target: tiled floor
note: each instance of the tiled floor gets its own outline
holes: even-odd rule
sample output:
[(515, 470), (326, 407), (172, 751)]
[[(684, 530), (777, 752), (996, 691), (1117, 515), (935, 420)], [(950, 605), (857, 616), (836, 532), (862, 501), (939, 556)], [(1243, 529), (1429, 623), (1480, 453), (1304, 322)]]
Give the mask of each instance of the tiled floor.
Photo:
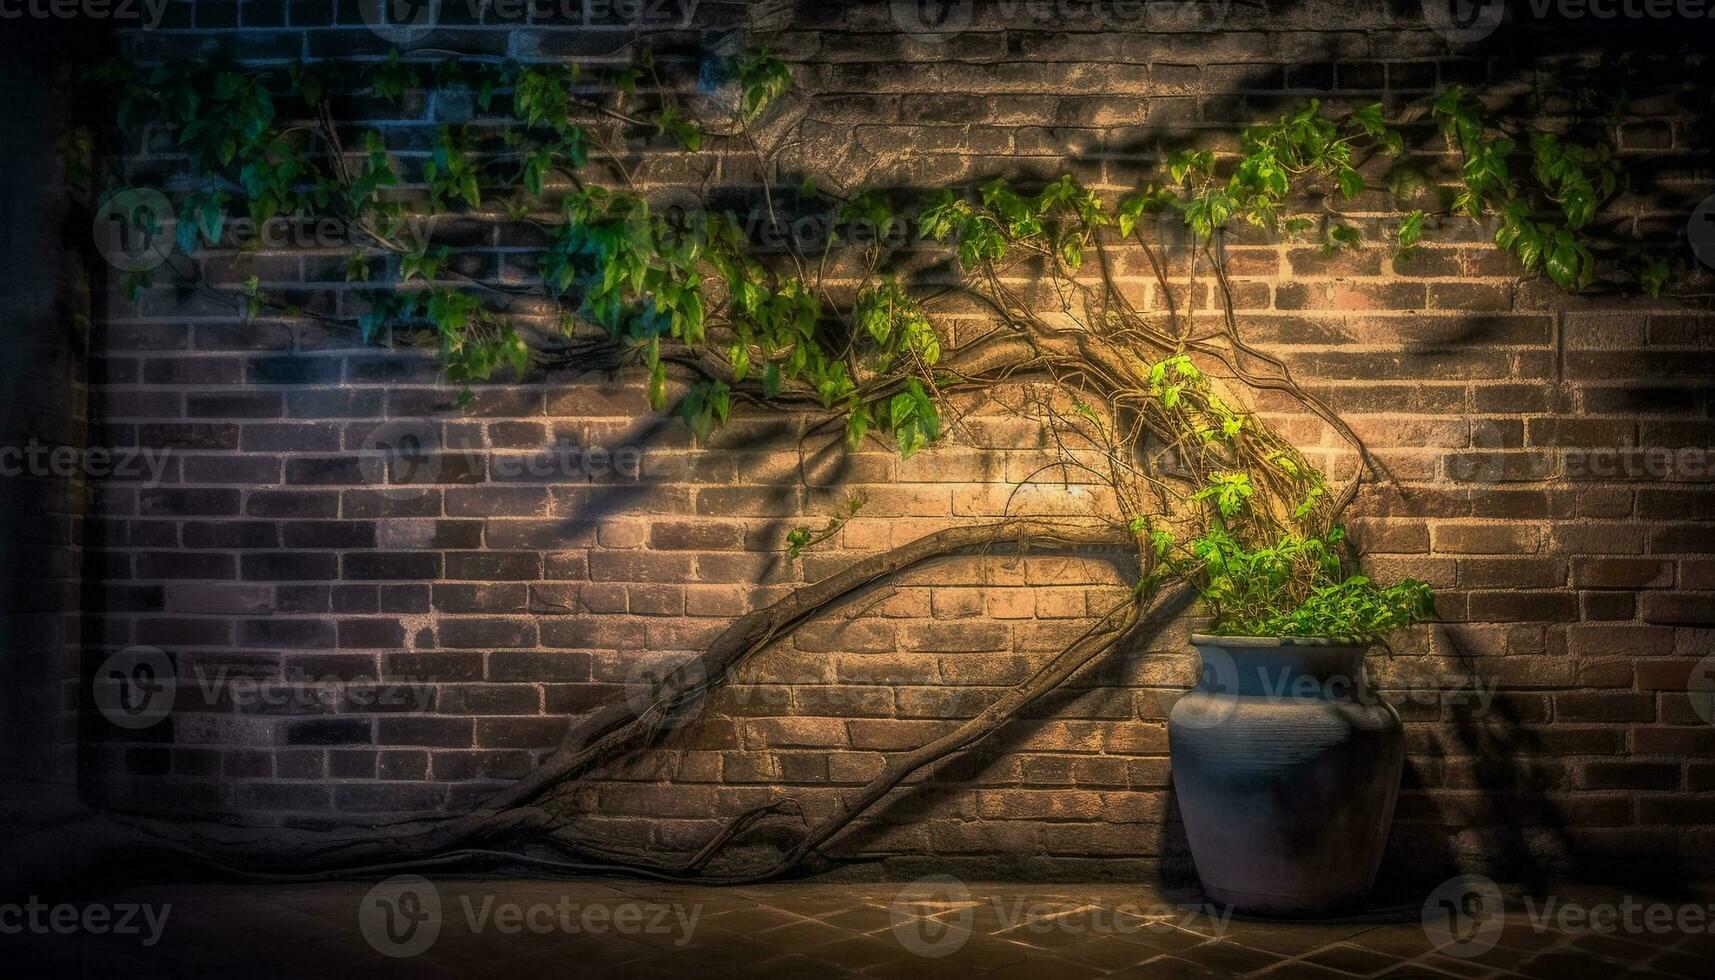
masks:
[[(1145, 886), (981, 884), (934, 878), (911, 884), (790, 884), (724, 889), (610, 880), (404, 880), (269, 886), (204, 885), (138, 888), (71, 904), (74, 914), (43, 903), (33, 914), (42, 927), (29, 930), (29, 908), (0, 906), (0, 971), (7, 976), (440, 977), (805, 977), (980, 977), (1046, 980), (1102, 976), (1461, 977), (1521, 976), (1564, 980), (1626, 976), (1715, 977), (1714, 891), (1665, 898), (1573, 887), (1529, 899), (1507, 888), (1502, 913), (1466, 887), (1340, 920), (1309, 923), (1247, 920), (1191, 901), (1176, 902)], [(94, 934), (85, 926), (119, 921), (130, 905), (134, 934)], [(66, 932), (51, 931), (56, 918), (73, 926)]]

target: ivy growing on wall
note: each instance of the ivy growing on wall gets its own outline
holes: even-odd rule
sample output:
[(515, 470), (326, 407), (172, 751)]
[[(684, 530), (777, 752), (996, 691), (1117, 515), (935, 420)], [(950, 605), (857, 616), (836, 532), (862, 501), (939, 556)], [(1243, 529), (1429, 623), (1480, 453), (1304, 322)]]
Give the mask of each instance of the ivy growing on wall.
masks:
[[(586, 72), (573, 65), (391, 56), (375, 64), (315, 63), (269, 73), (222, 65), (106, 66), (91, 80), (116, 100), (120, 136), (74, 135), (73, 168), (96, 200), (126, 188), (136, 146), (186, 157), (191, 172), (175, 182), (177, 255), (164, 267), (194, 286), (198, 254), (221, 241), (229, 216), (335, 220), (349, 238), (344, 278), (363, 290), (362, 312), (306, 312), (247, 280), (238, 312), (317, 316), (376, 344), (418, 340), (438, 348), (447, 380), (463, 388), (540, 364), (573, 369), (614, 362), (636, 368), (657, 411), (673, 410), (703, 439), (748, 401), (817, 415), (854, 446), (879, 438), (908, 458), (957, 431), (956, 394), (1014, 384), (1037, 387), (1056, 460), (1030, 479), (1078, 479), (1102, 488), (1101, 502), (1077, 520), (1014, 518), (948, 530), (876, 556), (738, 620), (641, 715), (619, 706), (586, 719), (540, 769), (472, 816), (423, 830), (419, 837), (340, 850), (341, 860), (441, 851), (506, 828), (587, 853), (537, 801), (596, 764), (655, 738), (659, 719), (722, 680), (744, 658), (850, 591), (946, 553), (1007, 542), (1127, 546), (1138, 558), (1135, 593), (1000, 702), (944, 740), (907, 755), (780, 855), (767, 874), (793, 866), (909, 774), (979, 739), (1135, 631), (1190, 583), (1225, 632), (1372, 637), (1433, 615), (1428, 587), (1409, 581), (1385, 587), (1352, 573), (1339, 520), (1363, 471), (1333, 481), (1242, 405), (1247, 387), (1286, 392), (1364, 454), (1352, 430), (1244, 334), (1222, 253), (1223, 238), (1242, 225), (1267, 238), (1314, 242), (1327, 252), (1363, 247), (1366, 237), (1341, 206), (1375, 194), (1393, 215), (1384, 245), (1408, 255), (1450, 221), (1494, 221), (1496, 245), (1565, 291), (1608, 285), (1659, 293), (1672, 270), (1635, 249), (1599, 246), (1590, 229), (1626, 184), (1610, 144), (1488, 119), (1479, 99), (1457, 88), (1390, 115), (1380, 103), (1340, 111), (1315, 101), (1240, 132), (1235, 151), (1173, 150), (1127, 194), (1105, 197), (1068, 176), (1029, 185), (1003, 177), (914, 195), (841, 186), (840, 174), (783, 174), (766, 128), (771, 112), (795, 94), (786, 64), (762, 50), (720, 64), (721, 90), (687, 103), (646, 49), (627, 65)], [(662, 210), (630, 168), (639, 154), (678, 153), (749, 153), (762, 177), (763, 209), (829, 210), (837, 227), (885, 228), (910, 219), (948, 271), (936, 282), (899, 274), (895, 242), (829, 236), (821, 252), (759, 247), (738, 219), (714, 207)], [(446, 214), (530, 230), (539, 240), (533, 282), (477, 273), (423, 223)], [(353, 129), (334, 110), (369, 99), (396, 105), (424, 90), (469, 100), (470, 119), (438, 126), (423, 146), (405, 143), (424, 127)], [(743, 815), (676, 873), (694, 874), (756, 820), (793, 811), (780, 802)], [(820, 529), (794, 528), (783, 543), (792, 558), (832, 537), (863, 505), (856, 497)], [(991, 326), (955, 337), (936, 317), (950, 297), (976, 302)], [(1115, 278), (1115, 255), (1140, 254), (1154, 281), (1150, 295)], [(134, 300), (151, 288), (152, 272), (125, 279)], [(1177, 224), (1190, 244), (1175, 255), (1164, 231)]]

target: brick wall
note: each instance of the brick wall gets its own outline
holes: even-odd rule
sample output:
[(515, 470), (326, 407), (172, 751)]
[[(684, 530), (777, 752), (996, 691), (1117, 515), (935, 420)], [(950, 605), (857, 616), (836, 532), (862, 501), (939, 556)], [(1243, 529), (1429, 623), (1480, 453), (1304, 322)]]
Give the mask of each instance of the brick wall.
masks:
[[(103, 730), (85, 754), (87, 792), (105, 802), (315, 823), (463, 809), (530, 767), (583, 712), (639, 691), (745, 610), (860, 555), (956, 522), (997, 514), (1042, 457), (1040, 431), (1015, 391), (971, 403), (956, 439), (907, 462), (876, 448), (844, 456), (799, 420), (745, 409), (704, 448), (645, 409), (641, 378), (546, 376), (482, 388), (459, 410), (426, 356), (366, 349), (309, 319), (238, 322), (221, 306), (159, 289), (100, 323), (96, 443), (172, 450), (164, 483), (101, 485), (88, 528), (92, 658), (132, 644), (160, 647), (184, 677), (221, 678), (214, 697), (182, 693), (169, 720), (139, 731)], [(1715, 445), (1709, 402), (1711, 319), (1680, 302), (1566, 298), (1515, 274), (1476, 229), (1448, 227), (1406, 262), (1377, 247), (1329, 260), (1311, 247), (1235, 241), (1230, 250), (1245, 330), (1348, 418), (1392, 473), (1365, 491), (1352, 524), (1376, 576), (1418, 575), (1439, 586), (1445, 625), (1415, 631), (1374, 664), (1407, 720), (1410, 757), (1390, 867), (1504, 867), (1614, 858), (1686, 860), (1715, 844), (1715, 729), (1694, 711), (1687, 677), (1715, 645), (1715, 493), (1705, 476), (1590, 471), (1589, 462)], [(1503, 32), (1486, 44), (1454, 46), (1425, 27), (1419, 5), (1231, 5), (1217, 31), (1187, 30), (1158, 4), (1140, 24), (1129, 5), (978, 5), (968, 30), (925, 40), (900, 32), (890, 4), (701, 4), (700, 28), (740, 27), (787, 58), (807, 101), (785, 164), (898, 187), (1066, 171), (1112, 194), (1151, 174), (1162, 145), (1231, 146), (1235, 127), (1311, 98), (1399, 106), (1456, 81), (1516, 96), (1534, 81), (1521, 52), (1601, 51), (1603, 34)], [(662, 852), (698, 847), (726, 816), (787, 791), (816, 813), (877, 772), (888, 753), (915, 746), (977, 711), (1122, 593), (1113, 562), (1044, 553), (1021, 559), (949, 561), (840, 606), (765, 653), (644, 757), (602, 773), (565, 798), (592, 840)], [(1184, 865), (1165, 752), (1164, 709), (1192, 676), (1181, 624), (1112, 662), (840, 839), (835, 851), (1002, 873), (1132, 875)], [(166, 27), (131, 38), (145, 59), (230, 51), (262, 63), (384, 51), (350, 10), (274, 2), (172, 4)], [(1622, 202), (1627, 223), (1671, 238), (1714, 186), (1680, 57), (1641, 96), (1619, 135), (1650, 181)], [(465, 25), (458, 6), (432, 46), (531, 59), (613, 51), (629, 31), (579, 22)], [(254, 255), (248, 269), (312, 309), (349, 310), (336, 253), (310, 250)], [(449, 220), (440, 231), (482, 275), (528, 277), (534, 259), (507, 230)], [(247, 705), (246, 682), (292, 675), (380, 679), (392, 703), (367, 703), (360, 683), (315, 704)], [(869, 502), (837, 539), (795, 561), (780, 552), (789, 528), (819, 523), (853, 490)], [(346, 107), (388, 126), (425, 128), (461, 112), (454, 102), (422, 97)], [(1252, 404), (1342, 473), (1336, 438), (1275, 399)], [(1088, 489), (1052, 484), (1021, 494), (1014, 512), (1086, 509)], [(715, 159), (715, 185), (742, 191), (753, 169), (737, 157)], [(524, 461), (554, 444), (607, 450), (542, 467)], [(662, 191), (699, 170), (668, 155), (653, 172)], [(1120, 271), (1144, 303), (1160, 300), (1135, 256)], [(426, 454), (381, 466), (367, 450), (415, 441)], [(233, 257), (211, 256), (206, 271), (230, 284), (247, 274)], [(1348, 206), (1366, 229), (1388, 224), (1370, 195)], [(707, 38), (691, 31), (665, 42), (692, 55)], [(1486, 711), (1473, 704), (1472, 684), (1499, 689)]]
[[(85, 487), (73, 468), (32, 465), (30, 453), (59, 452), (62, 457), (85, 446), (84, 360), (89, 338), (90, 300), (84, 256), (88, 229), (76, 226), (75, 211), (58, 189), (64, 182), (55, 145), (69, 109), (55, 82), (60, 64), (9, 31), (0, 40), (0, 86), (8, 95), (0, 109), (0, 314), (7, 324), (0, 345), (0, 506), (0, 798), (8, 818), (43, 805), (61, 806), (74, 796), (77, 772), (79, 607), (82, 581), (80, 545)], [(50, 29), (36, 36), (72, 53), (91, 48), (90, 38)]]

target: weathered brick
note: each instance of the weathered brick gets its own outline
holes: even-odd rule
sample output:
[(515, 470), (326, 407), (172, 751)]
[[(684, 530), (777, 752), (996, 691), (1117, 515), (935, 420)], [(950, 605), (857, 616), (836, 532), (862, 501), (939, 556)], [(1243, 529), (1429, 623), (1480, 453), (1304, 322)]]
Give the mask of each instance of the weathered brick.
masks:
[[(569, 719), (624, 700), (638, 667), (701, 649), (736, 616), (954, 520), (1017, 513), (1118, 512), (1093, 483), (1068, 486), (1036, 475), (1056, 452), (1045, 428), (1010, 387), (944, 416), (954, 438), (905, 460), (881, 447), (823, 452), (798, 418), (745, 405), (703, 445), (650, 410), (639, 371), (481, 383), (461, 408), (432, 351), (371, 349), (309, 317), (236, 320), (210, 302), (158, 288), (91, 333), (89, 427), (95, 442), (172, 449), (160, 486), (95, 480), (71, 597), (83, 643), (158, 642), (179, 656), (252, 657), (245, 669), (388, 673), (437, 684), (433, 717), (339, 703), (324, 717), (178, 716), (160, 745), (93, 746), (143, 803), (164, 796), (322, 819), (472, 807), (562, 740)], [(1465, 704), (1401, 701), (1412, 758), (1398, 828), (1427, 853), (1474, 854), (1506, 806), (1514, 833), (1606, 856), (1691, 853), (1715, 838), (1703, 795), (1715, 788), (1714, 741), (1685, 692), (1715, 639), (1714, 489), (1648, 470), (1663, 448), (1708, 446), (1709, 316), (1598, 296), (1564, 301), (1473, 228), (1445, 222), (1407, 259), (1374, 245), (1329, 255), (1239, 227), (1228, 234), (1226, 264), (1244, 333), (1348, 418), (1386, 468), (1346, 514), (1366, 572), (1385, 582), (1409, 575), (1437, 585), (1446, 622), (1399, 636), (1393, 661), (1496, 679), (1513, 757), (1495, 760), (1472, 748), (1466, 727), (1495, 724)], [(794, 168), (875, 163), (870, 183), (914, 188), (1005, 173), (1031, 180), (1072, 172), (1109, 200), (1149, 171), (1164, 135), (1230, 153), (1238, 124), (1288, 111), (1309, 91), (1394, 104), (1457, 82), (1504, 87), (1514, 60), (1455, 56), (1367, 10), (1331, 34), (1313, 8), (1219, 33), (1065, 29), (1018, 7), (978, 6), (979, 26), (903, 60), (885, 5), (798, 5), (774, 40), (809, 96)], [(848, 598), (756, 655), (673, 740), (577, 789), (583, 812), (647, 846), (699, 847), (721, 816), (776, 797), (787, 784), (852, 786), (879, 776), (890, 757), (975, 714), (1079, 634), (1099, 599), (1127, 584), (1111, 563), (1035, 555), (942, 561)], [(956, 792), (900, 795), (900, 824), (877, 829), (869, 845), (988, 862), (1023, 855), (1064, 862), (1163, 857), (1170, 780), (1164, 713), (1191, 675), (1157, 651), (1053, 699), (967, 765), (937, 772)], [(141, 46), (172, 61), (231, 47), (241, 56), (386, 54), (353, 13), (294, 4), (290, 14), (203, 4)], [(253, 270), (271, 295), (333, 317), (363, 311), (335, 254), (208, 255), (210, 283), (234, 291)], [(458, 272), (531, 279), (541, 229), (469, 215), (436, 224)], [(337, 107), (421, 150), (429, 122), (469, 114), (468, 96), (412, 90), (395, 103), (358, 94)], [(529, 60), (610, 54), (592, 33), (536, 28), (449, 32), (441, 42)], [(1354, 459), (1290, 396), (1229, 386), (1330, 473), (1347, 474)], [(794, 562), (783, 554), (792, 527), (821, 527), (854, 487), (870, 494), (858, 517)], [(432, 436), (425, 459), (362, 459), (378, 432), (416, 418)], [(1679, 106), (1622, 127), (1628, 148), (1666, 148), (1693, 130)], [(981, 306), (950, 294), (933, 311), (949, 350), (991, 326)], [(640, 474), (591, 473), (551, 445), (642, 448)], [(1147, 305), (1165, 298), (1138, 249), (1113, 250), (1121, 290)], [(1392, 203), (1375, 189), (1334, 207), (1379, 244)], [(638, 139), (655, 188), (698, 179), (693, 160)], [(749, 207), (755, 167), (728, 156), (719, 193)], [(1219, 307), (1206, 276), (1192, 288), (1174, 265), (1166, 295)], [(859, 264), (835, 254), (827, 287), (848, 307)], [(1034, 270), (1017, 287), (1029, 303), (1056, 302)], [(926, 250), (908, 250), (900, 271), (938, 276)], [(1680, 235), (1688, 202), (1674, 221), (1645, 214), (1639, 227)], [(47, 608), (62, 592), (32, 585), (18, 600)], [(29, 530), (76, 542), (73, 519)], [(1152, 644), (1185, 656), (1178, 632)]]

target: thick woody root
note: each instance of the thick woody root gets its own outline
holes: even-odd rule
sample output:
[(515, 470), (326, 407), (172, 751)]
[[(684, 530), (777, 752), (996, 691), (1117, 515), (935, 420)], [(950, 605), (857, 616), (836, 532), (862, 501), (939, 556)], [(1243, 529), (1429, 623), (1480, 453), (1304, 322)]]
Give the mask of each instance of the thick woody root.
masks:
[[(675, 712), (725, 680), (744, 660), (845, 596), (928, 561), (957, 554), (1037, 547), (1126, 547), (1135, 544), (1129, 532), (1103, 523), (1016, 518), (944, 529), (891, 550), (859, 559), (824, 580), (795, 590), (774, 603), (741, 617), (718, 636), (705, 652), (680, 667), (661, 684), (662, 696), (639, 713), (623, 702), (602, 708), (575, 726), (563, 744), (526, 777), (500, 791), (475, 812), (450, 818), (396, 822), (338, 831), (245, 827), (188, 819), (102, 815), (75, 826), (76, 832), (104, 848), (152, 850), (240, 875), (279, 878), (310, 877), (339, 872), (425, 864), (548, 834), (559, 820), (531, 802), (544, 791), (652, 743)], [(760, 817), (760, 813), (736, 822), (720, 840), (729, 840)]]
[(951, 528), (935, 532), (895, 549), (856, 561), (824, 580), (791, 593), (774, 604), (741, 617), (710, 644), (708, 650), (670, 673), (660, 685), (668, 694), (637, 714), (626, 704), (611, 704), (580, 723), (567, 737), (565, 746), (542, 762), (537, 769), (490, 800), (489, 809), (528, 802), (545, 789), (596, 764), (614, 759), (646, 744), (678, 709), (701, 698), (710, 686), (719, 684), (744, 660), (834, 602), (858, 590), (932, 559), (983, 549), (1038, 546), (1128, 546), (1134, 543), (1129, 533), (1105, 524), (1033, 519), (1008, 520)]
[[(757, 874), (727, 877), (728, 882), (760, 881), (780, 876), (794, 868), (915, 773), (979, 744), (1088, 666), (1110, 652), (1126, 649), (1144, 640), (1185, 609), (1193, 597), (1189, 586), (1179, 585), (1155, 594), (1146, 610), (1137, 600), (1129, 600), (1109, 613), (1074, 643), (971, 719), (946, 734), (890, 762), (885, 771), (805, 835), (771, 867)], [(693, 870), (709, 859), (714, 852), (708, 846), (691, 860)], [(790, 809), (777, 801), (771, 808)]]

